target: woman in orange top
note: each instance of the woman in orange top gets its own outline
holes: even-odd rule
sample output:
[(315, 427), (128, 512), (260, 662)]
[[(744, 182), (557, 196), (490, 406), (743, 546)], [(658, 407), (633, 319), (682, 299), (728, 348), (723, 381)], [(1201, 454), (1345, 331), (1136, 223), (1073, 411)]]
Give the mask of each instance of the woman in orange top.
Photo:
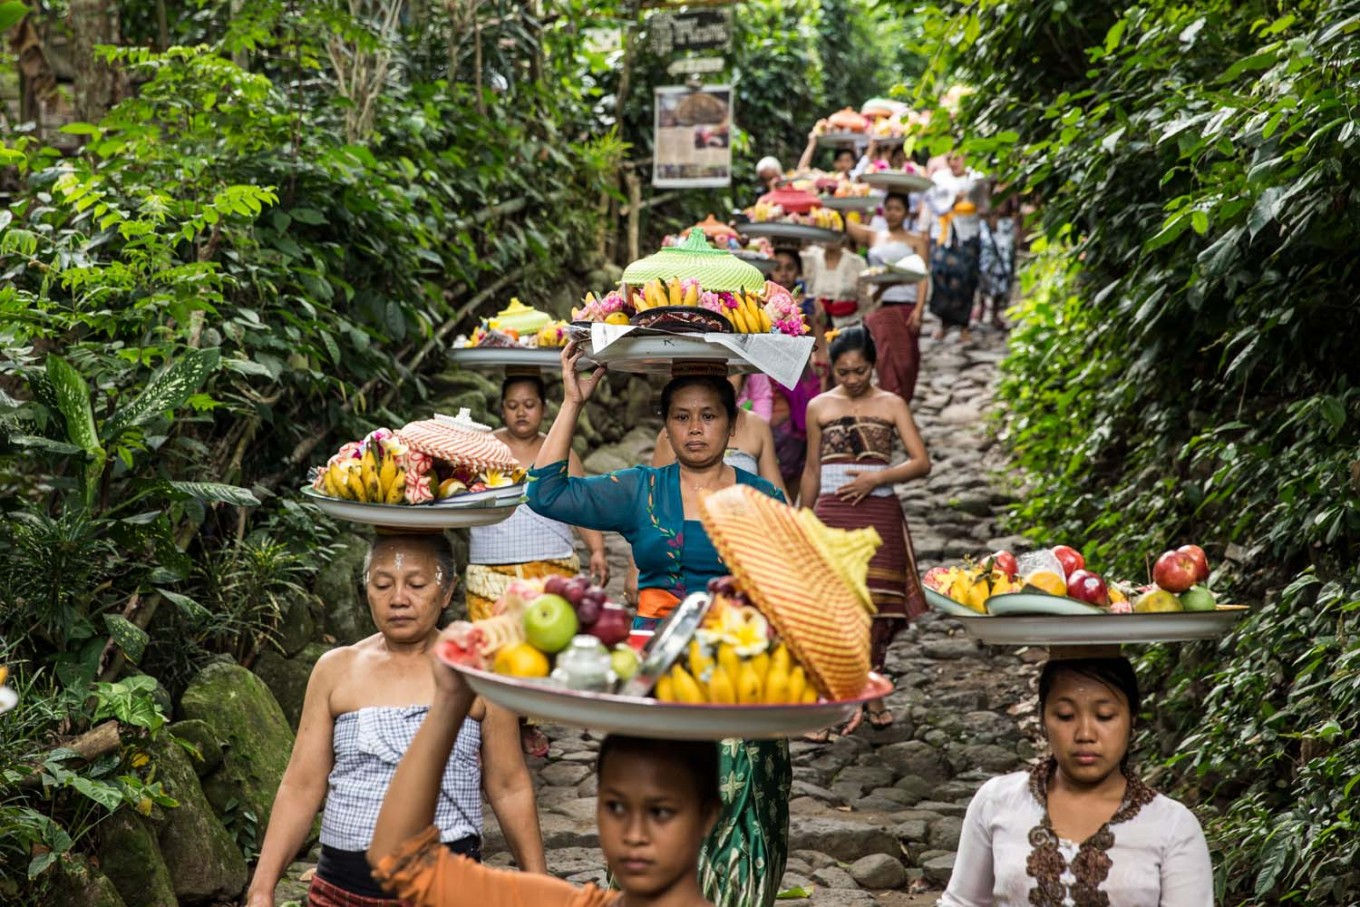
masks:
[(715, 743), (609, 736), (603, 741), (598, 758), (597, 832), (607, 865), (622, 891), (609, 891), (592, 884), (581, 888), (545, 875), (491, 869), (440, 846), (433, 818), (442, 772), (475, 696), (458, 673), (434, 659), (435, 694), (427, 716), (401, 761), (386, 794), (368, 854), (377, 881), (413, 906), (471, 904), (489, 907), (712, 907), (701, 891), (698, 876), (699, 850), (719, 814), (718, 751)]

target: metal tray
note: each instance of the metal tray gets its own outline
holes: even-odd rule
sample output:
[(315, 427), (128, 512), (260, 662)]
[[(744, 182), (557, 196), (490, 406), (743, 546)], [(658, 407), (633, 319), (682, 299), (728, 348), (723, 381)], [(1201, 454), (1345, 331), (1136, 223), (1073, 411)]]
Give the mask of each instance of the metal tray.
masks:
[(859, 181), (875, 187), (891, 191), (921, 192), (931, 188), (933, 184), (931, 179), (922, 175), (893, 171), (881, 171), (877, 172), (860, 174)]
[(749, 222), (738, 226), (740, 232), (749, 236), (764, 236), (799, 240), (807, 242), (839, 242), (845, 235), (840, 231), (800, 224), (779, 222)]
[[(422, 531), (490, 525), (507, 519), (524, 499), (518, 495), (512, 498), (496, 497), (489, 501), (477, 494), (478, 500), (462, 503), (456, 498), (428, 504), (412, 505), (391, 505), (338, 499), (327, 496), (308, 486), (302, 489), (303, 497), (328, 515), (341, 520), (390, 528)], [(496, 489), (488, 493), (503, 494), (507, 489)]]

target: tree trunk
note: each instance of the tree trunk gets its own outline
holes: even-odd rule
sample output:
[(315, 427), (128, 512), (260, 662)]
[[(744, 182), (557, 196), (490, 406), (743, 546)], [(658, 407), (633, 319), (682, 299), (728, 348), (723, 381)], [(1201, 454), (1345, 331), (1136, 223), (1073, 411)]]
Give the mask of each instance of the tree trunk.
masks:
[(117, 0), (69, 0), (69, 24), (72, 36), (72, 58), (77, 71), (74, 87), (76, 115), (81, 121), (96, 122), (123, 96), (123, 80), (119, 71), (96, 57), (95, 49), (97, 45), (121, 45), (121, 34)]

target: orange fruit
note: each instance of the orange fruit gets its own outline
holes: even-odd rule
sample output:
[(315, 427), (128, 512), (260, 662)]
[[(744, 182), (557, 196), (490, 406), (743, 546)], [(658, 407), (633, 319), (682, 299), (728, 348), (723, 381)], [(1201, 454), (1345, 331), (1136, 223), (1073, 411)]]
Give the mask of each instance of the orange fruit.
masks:
[(1036, 588), (1051, 595), (1065, 597), (1067, 592), (1066, 582), (1060, 575), (1055, 572), (1047, 570), (1038, 570), (1025, 577), (1025, 584)]
[(550, 667), (547, 656), (528, 643), (522, 642), (500, 648), (493, 661), (493, 672), (520, 677), (546, 677), (549, 673)]

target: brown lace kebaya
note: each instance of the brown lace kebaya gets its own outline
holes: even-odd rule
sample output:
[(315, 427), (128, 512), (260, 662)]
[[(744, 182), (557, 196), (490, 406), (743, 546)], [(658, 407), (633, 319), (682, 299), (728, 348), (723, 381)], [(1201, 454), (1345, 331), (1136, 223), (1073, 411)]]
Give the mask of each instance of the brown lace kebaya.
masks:
[(1060, 849), (1058, 837), (1052, 826), (1047, 807), (1047, 788), (1056, 769), (1056, 758), (1051, 757), (1035, 765), (1030, 775), (1030, 791), (1043, 810), (1041, 822), (1029, 831), (1028, 839), (1032, 849), (1026, 864), (1027, 873), (1035, 880), (1035, 887), (1029, 892), (1029, 903), (1035, 907), (1063, 907), (1065, 897), (1070, 894), (1075, 907), (1110, 907), (1109, 895), (1099, 890), (1108, 875), (1112, 864), (1108, 852), (1116, 841), (1112, 826), (1132, 820), (1143, 807), (1156, 797), (1156, 792), (1145, 784), (1132, 772), (1125, 770), (1127, 785), (1120, 807), (1100, 829), (1081, 844), (1070, 866), (1074, 881), (1069, 888), (1061, 879), (1069, 866)]

